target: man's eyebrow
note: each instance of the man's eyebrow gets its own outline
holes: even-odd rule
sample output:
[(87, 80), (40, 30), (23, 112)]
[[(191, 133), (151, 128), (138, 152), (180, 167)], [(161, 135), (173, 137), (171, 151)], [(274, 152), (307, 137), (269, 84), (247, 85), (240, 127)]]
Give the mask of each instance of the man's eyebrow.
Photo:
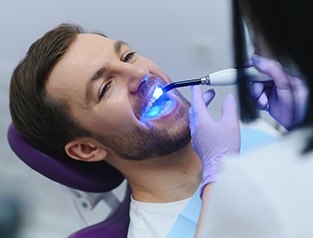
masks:
[(85, 97), (88, 105), (90, 103), (92, 96), (93, 88), (95, 84), (96, 81), (103, 76), (107, 69), (105, 67), (101, 67), (101, 68), (97, 70), (87, 82), (87, 86), (85, 94)]
[(122, 46), (130, 46), (124, 41), (119, 40), (115, 42), (114, 47), (115, 51), (117, 54), (120, 53)]

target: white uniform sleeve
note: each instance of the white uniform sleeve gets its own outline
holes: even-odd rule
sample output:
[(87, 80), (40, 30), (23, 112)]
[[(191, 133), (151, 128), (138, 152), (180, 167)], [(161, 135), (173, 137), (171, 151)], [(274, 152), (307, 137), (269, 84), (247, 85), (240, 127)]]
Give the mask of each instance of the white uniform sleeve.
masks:
[(245, 167), (240, 166), (239, 160), (234, 161), (226, 161), (221, 174), (214, 186), (210, 203), (208, 208), (209, 216), (209, 223), (207, 229), (207, 237), (222, 238), (278, 238), (287, 237), (284, 230), (284, 223), (281, 217), (281, 209), (275, 200), (275, 193), (271, 193), (270, 189), (267, 189), (266, 184), (262, 184), (262, 180), (259, 181), (257, 176), (254, 176), (254, 171), (250, 171)]

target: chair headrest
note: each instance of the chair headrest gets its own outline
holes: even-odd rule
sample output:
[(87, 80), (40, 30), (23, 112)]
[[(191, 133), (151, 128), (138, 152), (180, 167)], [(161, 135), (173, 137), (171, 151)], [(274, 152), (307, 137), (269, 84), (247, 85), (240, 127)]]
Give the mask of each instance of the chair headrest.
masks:
[(64, 161), (50, 156), (36, 149), (24, 140), (19, 132), (14, 127), (12, 123), (8, 129), (7, 136), (9, 145), (18, 157), (31, 168), (48, 178), (64, 185), (70, 187), (84, 191), (93, 192), (103, 192), (111, 190), (118, 186), (124, 179), (123, 175), (117, 170), (105, 162), (98, 162), (94, 163), (90, 162), (83, 162), (72, 160)]

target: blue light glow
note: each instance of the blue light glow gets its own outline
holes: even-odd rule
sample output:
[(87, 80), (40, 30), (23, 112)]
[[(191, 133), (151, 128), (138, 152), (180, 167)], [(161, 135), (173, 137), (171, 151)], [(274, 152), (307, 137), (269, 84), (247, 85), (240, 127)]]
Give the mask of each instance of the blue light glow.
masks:
[(161, 87), (157, 86), (154, 91), (152, 96), (154, 97), (152, 98), (158, 99), (163, 93), (163, 91)]
[(153, 118), (160, 114), (161, 110), (162, 112), (163, 106), (156, 106), (152, 108), (147, 112), (146, 112), (144, 116), (147, 118)]
[(142, 115), (140, 120), (144, 121), (147, 120), (156, 119), (163, 116), (167, 114), (174, 108), (175, 104), (163, 91), (162, 87), (159, 84), (154, 90), (148, 103), (147, 104), (145, 109)]

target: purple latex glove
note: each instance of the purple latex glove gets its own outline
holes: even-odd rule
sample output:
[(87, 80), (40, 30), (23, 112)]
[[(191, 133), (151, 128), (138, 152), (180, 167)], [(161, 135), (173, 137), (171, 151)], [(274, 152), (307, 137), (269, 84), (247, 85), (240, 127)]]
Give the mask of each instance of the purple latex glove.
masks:
[(251, 57), (256, 69), (271, 77), (273, 81), (262, 83), (253, 83), (251, 87), (251, 95), (257, 100), (257, 104), (260, 110), (266, 110), (278, 122), (288, 130), (298, 124), (303, 119), (305, 110), (308, 91), (304, 83), (299, 78), (290, 75), (285, 72), (280, 64), (276, 61), (255, 55)]
[(207, 109), (206, 106), (211, 102), (215, 95), (214, 89), (207, 90), (202, 96), (202, 92), (199, 86), (192, 86), (192, 96), (191, 107), (189, 111), (190, 121), (190, 126), (192, 141), (192, 146), (199, 156), (202, 163), (202, 180), (200, 190), (201, 198), (205, 185), (206, 185), (215, 181), (216, 175), (218, 173), (220, 161), (226, 154), (239, 153), (240, 147), (240, 135), (239, 122), (237, 116), (237, 112), (236, 103), (233, 95), (227, 95), (224, 100), (221, 119), (218, 121), (212, 118)]

